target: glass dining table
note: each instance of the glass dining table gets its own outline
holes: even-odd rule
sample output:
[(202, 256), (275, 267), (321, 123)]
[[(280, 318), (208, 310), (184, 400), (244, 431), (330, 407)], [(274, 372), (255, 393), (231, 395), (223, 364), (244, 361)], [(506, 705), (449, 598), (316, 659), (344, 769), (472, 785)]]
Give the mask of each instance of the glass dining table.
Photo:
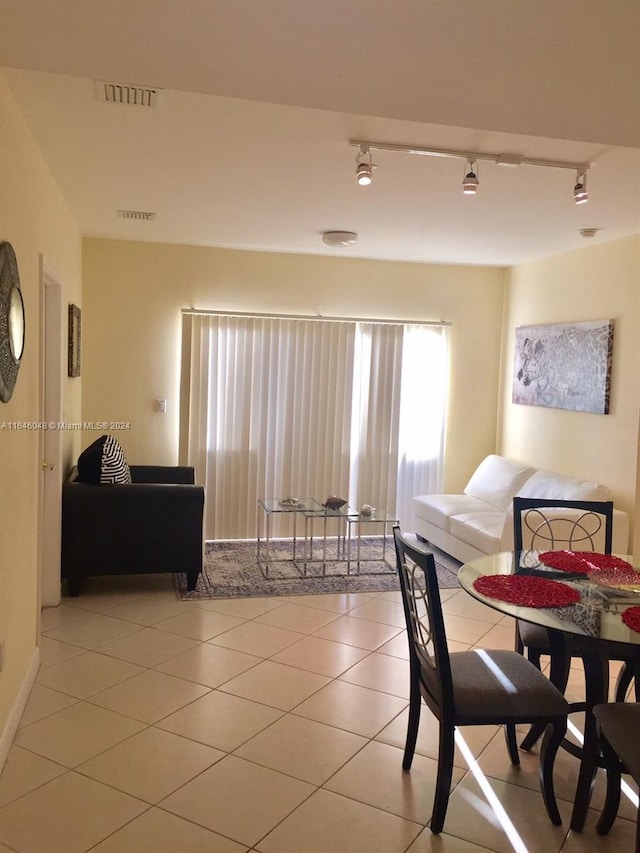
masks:
[(618, 650), (633, 658), (635, 678), (640, 678), (640, 569), (633, 568), (631, 556), (575, 555), (571, 552), (547, 552), (522, 551), (501, 553), (472, 560), (462, 565), (458, 572), (458, 579), (463, 589), (476, 599), (502, 613), (547, 628), (551, 654), (550, 680), (563, 691), (566, 687), (571, 656), (578, 654), (582, 657), (585, 675), (585, 717), (582, 748), (567, 745), (581, 759), (571, 821), (571, 829), (579, 831), (583, 829), (589, 806), (594, 777), (600, 762), (600, 751), (593, 706), (609, 700), (609, 659)]

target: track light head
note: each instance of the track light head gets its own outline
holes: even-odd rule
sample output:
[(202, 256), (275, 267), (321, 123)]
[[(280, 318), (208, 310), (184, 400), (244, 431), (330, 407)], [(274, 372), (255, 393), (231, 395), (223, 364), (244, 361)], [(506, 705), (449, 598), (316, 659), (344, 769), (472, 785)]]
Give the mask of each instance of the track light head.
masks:
[(373, 165), (371, 159), (371, 154), (368, 148), (362, 145), (356, 158), (357, 167), (356, 170), (356, 179), (358, 184), (362, 186), (370, 185), (372, 181), (372, 177)]
[(579, 171), (576, 175), (576, 182), (574, 188), (574, 200), (576, 204), (582, 204), (588, 201), (586, 171), (581, 173)]
[(475, 162), (468, 158), (465, 168), (465, 172), (462, 184), (463, 188), (463, 193), (467, 195), (476, 195), (479, 182), (477, 172), (477, 166)]
[(365, 163), (359, 163), (357, 167), (356, 172), (357, 183), (362, 186), (366, 186), (372, 183), (372, 170), (370, 165)]

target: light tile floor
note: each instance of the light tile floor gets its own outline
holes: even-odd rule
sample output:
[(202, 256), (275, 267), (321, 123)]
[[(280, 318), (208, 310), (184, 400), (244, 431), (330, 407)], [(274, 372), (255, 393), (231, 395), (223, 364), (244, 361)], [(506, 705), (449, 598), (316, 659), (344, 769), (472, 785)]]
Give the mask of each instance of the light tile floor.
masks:
[[(610, 836), (601, 838), (594, 832), (604, 789), (599, 777), (588, 823), (580, 835), (567, 830), (578, 762), (563, 752), (556, 763), (556, 786), (565, 825), (554, 828), (547, 819), (538, 787), (536, 754), (523, 754), (520, 768), (510, 766), (501, 731), (489, 726), (461, 730), (475, 771), (459, 749), (456, 754), (452, 793), (444, 833), (437, 838), (428, 830), (434, 787), (437, 728), (428, 710), (424, 710), (412, 772), (401, 772), (408, 690), (407, 648), (398, 593), (382, 593), (190, 602), (178, 602), (169, 576), (93, 579), (82, 596), (43, 612), (42, 666), (0, 782), (0, 853), (247, 853), (437, 853), (632, 851), (636, 810), (626, 799)], [(513, 622), (470, 598), (463, 590), (445, 590), (442, 594), (451, 650), (479, 647), (512, 648)], [(572, 671), (570, 694), (577, 699), (583, 689), (579, 666)]]

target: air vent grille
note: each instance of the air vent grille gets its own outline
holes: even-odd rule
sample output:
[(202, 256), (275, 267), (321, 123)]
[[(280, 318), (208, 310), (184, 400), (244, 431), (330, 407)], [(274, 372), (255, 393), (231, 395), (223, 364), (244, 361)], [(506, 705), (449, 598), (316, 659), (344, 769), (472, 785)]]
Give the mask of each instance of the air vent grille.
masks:
[(161, 106), (163, 90), (158, 88), (103, 81), (95, 81), (95, 88), (97, 99), (101, 102), (143, 108), (157, 108)]
[(156, 213), (147, 211), (125, 210), (118, 210), (117, 214), (119, 218), (132, 220), (153, 221), (156, 217)]

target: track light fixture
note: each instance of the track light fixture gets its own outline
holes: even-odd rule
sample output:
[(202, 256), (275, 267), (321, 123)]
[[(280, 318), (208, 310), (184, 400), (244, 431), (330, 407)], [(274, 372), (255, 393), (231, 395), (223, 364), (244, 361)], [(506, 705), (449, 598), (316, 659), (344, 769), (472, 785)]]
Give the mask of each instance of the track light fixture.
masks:
[(465, 166), (465, 172), (462, 184), (463, 188), (463, 193), (466, 195), (476, 195), (479, 183), (477, 166), (474, 160), (469, 157)]
[(418, 155), (447, 158), (457, 158), (465, 160), (465, 169), (463, 183), (463, 193), (469, 195), (475, 195), (479, 184), (478, 177), (478, 160), (486, 160), (503, 167), (517, 167), (524, 165), (566, 169), (576, 172), (576, 182), (574, 188), (574, 200), (577, 205), (588, 201), (586, 186), (587, 172), (591, 164), (584, 163), (527, 157), (522, 155), (506, 153), (471, 152), (453, 149), (410, 146), (393, 143), (377, 142), (351, 139), (347, 144), (358, 147), (356, 175), (359, 184), (366, 185), (371, 184), (373, 165), (371, 159), (371, 150), (383, 150)]
[(358, 185), (365, 186), (371, 184), (372, 180), (372, 173), (373, 167), (371, 155), (369, 147), (365, 145), (361, 145), (358, 155), (356, 157), (357, 168), (356, 169), (356, 177)]
[(574, 188), (574, 200), (576, 204), (582, 204), (588, 201), (586, 170), (582, 172), (578, 169), (576, 176), (576, 182)]

